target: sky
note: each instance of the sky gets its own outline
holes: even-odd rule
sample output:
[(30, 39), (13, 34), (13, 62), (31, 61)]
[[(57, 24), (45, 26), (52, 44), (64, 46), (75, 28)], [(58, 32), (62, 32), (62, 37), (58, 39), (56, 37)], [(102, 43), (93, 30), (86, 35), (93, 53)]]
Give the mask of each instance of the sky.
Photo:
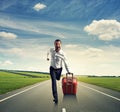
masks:
[[(119, 3), (120, 5), (120, 0), (0, 0), (0, 69), (19, 70), (24, 70), (45, 72), (49, 72), (49, 68), (50, 62), (46, 60), (47, 51), (49, 51), (49, 49), (54, 47), (54, 40), (59, 38), (62, 42), (62, 49), (66, 54), (69, 65), (70, 72), (74, 73), (76, 75), (111, 75), (120, 76), (120, 10)], [(66, 71), (63, 64), (63, 73), (66, 73)]]

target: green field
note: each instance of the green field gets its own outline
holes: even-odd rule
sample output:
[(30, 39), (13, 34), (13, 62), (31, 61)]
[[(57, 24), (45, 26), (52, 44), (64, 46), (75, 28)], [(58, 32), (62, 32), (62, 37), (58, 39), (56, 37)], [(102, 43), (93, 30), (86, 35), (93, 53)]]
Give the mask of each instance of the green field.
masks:
[(37, 73), (33, 72), (27, 72), (23, 71), (25, 72), (17, 72), (15, 73), (21, 74), (25, 74), (29, 76), (35, 76), (39, 78), (49, 77), (48, 74), (44, 75), (46, 74), (39, 73), (35, 72)]
[[(50, 78), (48, 74), (34, 73), (35, 74), (31, 73), (33, 74), (28, 73), (33, 76), (35, 75), (39, 76), (35, 78), (29, 76), (25, 76), (21, 74), (22, 75), (15, 73), (11, 73), (7, 71), (0, 71), (0, 94), (3, 94), (16, 89), (24, 87), (30, 85), (34, 84), (38, 82), (45, 81), (43, 80), (48, 80)], [(24, 72), (24, 74), (27, 74), (27, 72)]]
[(118, 91), (120, 92), (120, 77), (78, 77), (78, 80), (84, 82), (92, 84), (103, 87)]

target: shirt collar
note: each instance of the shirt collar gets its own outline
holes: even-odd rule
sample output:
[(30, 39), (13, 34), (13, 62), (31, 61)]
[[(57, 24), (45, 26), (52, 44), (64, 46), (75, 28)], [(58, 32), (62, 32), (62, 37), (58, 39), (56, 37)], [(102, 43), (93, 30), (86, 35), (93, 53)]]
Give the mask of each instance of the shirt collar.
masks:
[[(59, 52), (58, 53), (62, 52), (62, 47)], [(56, 53), (55, 49), (54, 47), (54, 50)]]

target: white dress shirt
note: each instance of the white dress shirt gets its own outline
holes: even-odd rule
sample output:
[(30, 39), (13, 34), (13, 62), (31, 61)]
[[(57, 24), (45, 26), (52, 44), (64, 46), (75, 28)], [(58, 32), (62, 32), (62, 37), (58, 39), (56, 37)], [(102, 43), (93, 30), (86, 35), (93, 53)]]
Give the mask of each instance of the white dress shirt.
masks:
[(49, 53), (51, 57), (51, 65), (49, 65), (56, 69), (58, 69), (62, 67), (62, 63), (63, 61), (67, 72), (69, 72), (69, 69), (67, 61), (65, 54), (62, 50), (61, 48), (59, 52), (56, 52), (54, 48), (52, 48), (48, 51), (47, 56), (48, 59), (49, 57)]

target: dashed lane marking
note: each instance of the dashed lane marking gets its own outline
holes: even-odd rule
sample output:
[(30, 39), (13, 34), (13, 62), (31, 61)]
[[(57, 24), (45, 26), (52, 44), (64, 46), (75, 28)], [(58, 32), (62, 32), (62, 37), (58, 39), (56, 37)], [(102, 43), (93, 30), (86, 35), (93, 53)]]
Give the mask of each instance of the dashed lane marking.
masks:
[(65, 108), (62, 108), (62, 112), (67, 112)]

